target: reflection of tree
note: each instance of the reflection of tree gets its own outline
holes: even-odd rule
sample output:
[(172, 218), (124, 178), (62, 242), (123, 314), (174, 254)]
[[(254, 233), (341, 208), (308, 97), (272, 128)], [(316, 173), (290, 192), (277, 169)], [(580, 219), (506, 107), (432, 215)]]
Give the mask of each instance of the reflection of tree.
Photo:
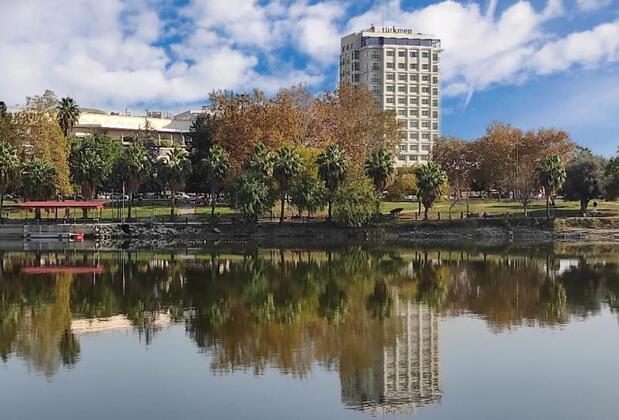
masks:
[(378, 280), (375, 284), (373, 293), (367, 298), (367, 308), (374, 318), (382, 320), (383, 319), (388, 319), (391, 313), (392, 299), (388, 291), (386, 283), (382, 280)]

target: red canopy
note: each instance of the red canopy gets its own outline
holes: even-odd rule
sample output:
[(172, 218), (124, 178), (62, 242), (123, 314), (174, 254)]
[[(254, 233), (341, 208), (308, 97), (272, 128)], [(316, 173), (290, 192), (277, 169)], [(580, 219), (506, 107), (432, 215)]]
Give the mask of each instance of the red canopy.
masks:
[(31, 209), (40, 208), (76, 208), (101, 209), (105, 205), (105, 201), (92, 200), (94, 201), (27, 201), (17, 204), (22, 208), (27, 208)]

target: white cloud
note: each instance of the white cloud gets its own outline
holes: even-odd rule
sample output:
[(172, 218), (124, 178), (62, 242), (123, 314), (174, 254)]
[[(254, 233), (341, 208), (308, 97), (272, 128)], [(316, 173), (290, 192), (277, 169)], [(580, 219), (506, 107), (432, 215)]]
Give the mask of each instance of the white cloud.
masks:
[[(377, 4), (357, 16), (347, 16), (355, 0), (294, 1), (290, 0), (192, 0), (177, 13), (166, 13), (160, 8), (169, 6), (171, 2), (155, 0), (54, 0), (21, 0), (4, 9), (0, 21), (3, 31), (0, 41), (3, 75), (0, 81), (1, 98), (12, 105), (49, 87), (61, 95), (72, 95), (85, 106), (123, 106), (148, 102), (168, 105), (204, 101), (212, 89), (242, 90), (256, 86), (271, 92), (297, 81), (316, 86), (335, 86), (333, 66), (338, 63), (339, 36), (381, 22), (381, 10)], [(439, 37), (445, 50), (441, 59), (445, 95), (470, 97), (474, 91), (485, 89), (493, 85), (523, 83), (531, 77), (565, 71), (578, 66), (590, 68), (619, 61), (619, 21), (612, 21), (581, 32), (558, 37), (548, 28), (565, 14), (562, 0), (548, 0), (543, 8), (537, 10), (527, 1), (514, 2), (496, 13), (498, 0), (491, 0), (484, 11), (477, 3), (463, 3), (447, 0), (414, 10), (404, 9), (399, 0), (389, 0), (384, 7), (385, 24), (407, 27)], [(600, 7), (607, 0), (578, 0), (578, 8)], [(305, 58), (291, 60), (290, 49)]]
[(614, 0), (577, 0), (576, 2), (578, 9), (585, 12), (589, 12), (597, 10), (607, 6), (611, 4)]

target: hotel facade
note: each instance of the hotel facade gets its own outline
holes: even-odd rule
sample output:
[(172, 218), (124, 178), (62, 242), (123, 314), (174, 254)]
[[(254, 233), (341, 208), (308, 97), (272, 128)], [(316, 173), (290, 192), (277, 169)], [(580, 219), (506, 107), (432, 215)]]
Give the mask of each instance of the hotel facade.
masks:
[(433, 36), (416, 33), (409, 29), (401, 29), (393, 27), (373, 27), (341, 38), (340, 81), (354, 85), (365, 85), (372, 93), (377, 103), (383, 110), (393, 110), (400, 125), (400, 141), (396, 153), (396, 164), (400, 166), (424, 163), (429, 160), (434, 141), (438, 138), (440, 130), (440, 85), (439, 66), (441, 49), (440, 40)]

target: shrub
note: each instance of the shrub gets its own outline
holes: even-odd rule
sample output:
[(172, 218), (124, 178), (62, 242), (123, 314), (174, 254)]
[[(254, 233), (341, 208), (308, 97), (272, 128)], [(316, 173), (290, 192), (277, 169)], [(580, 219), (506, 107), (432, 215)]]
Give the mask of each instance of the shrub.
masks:
[(345, 226), (354, 227), (359, 227), (368, 224), (372, 219), (379, 205), (379, 201), (376, 195), (374, 187), (371, 181), (365, 177), (361, 177), (348, 182), (340, 188), (335, 198), (334, 205), (334, 218), (337, 223)]
[(268, 212), (272, 209), (275, 202), (275, 193), (272, 187), (264, 178), (261, 174), (254, 171), (244, 171), (235, 178), (230, 186), (229, 195), (230, 193), (230, 205), (236, 210), (243, 214), (246, 219), (252, 221), (257, 221), (260, 216)]

